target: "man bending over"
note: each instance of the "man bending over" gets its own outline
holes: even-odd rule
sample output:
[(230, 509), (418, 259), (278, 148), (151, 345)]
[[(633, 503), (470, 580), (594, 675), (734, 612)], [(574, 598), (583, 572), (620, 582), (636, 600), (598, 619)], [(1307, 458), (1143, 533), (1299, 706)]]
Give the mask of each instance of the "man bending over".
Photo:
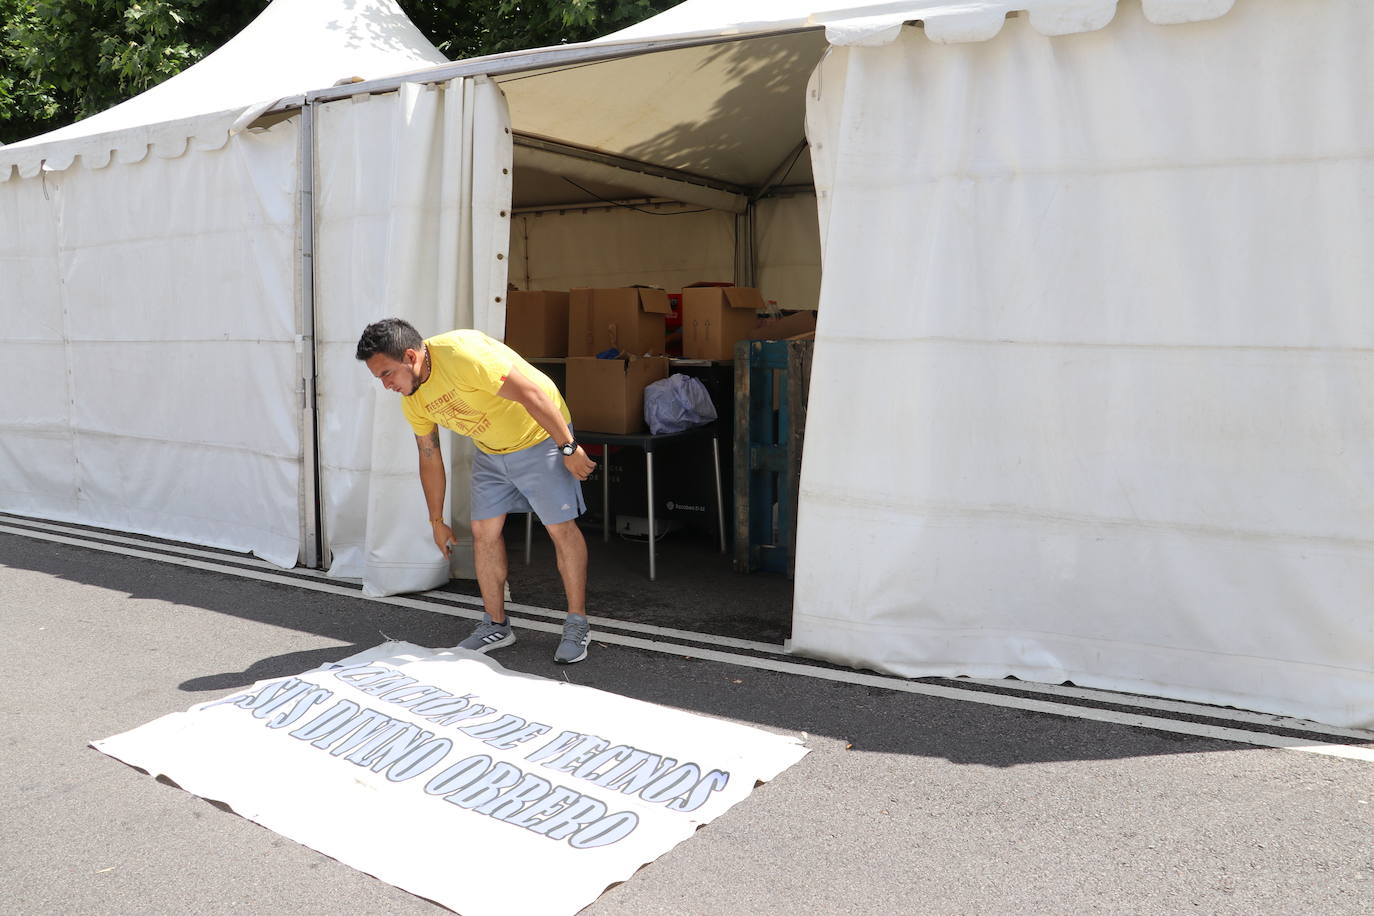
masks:
[(485, 611), (483, 621), (458, 647), (484, 653), (514, 643), (515, 637), (503, 601), (509, 566), (502, 532), (507, 513), (536, 512), (555, 545), (558, 568), (566, 591), (568, 614), (554, 661), (564, 664), (579, 662), (587, 656), (590, 629), (584, 612), (588, 549), (574, 519), (586, 509), (580, 487), (595, 465), (574, 439), (568, 407), (550, 379), (502, 343), (476, 330), (456, 330), (424, 340), (408, 322), (392, 318), (373, 323), (363, 331), (355, 353), (384, 387), (402, 394), (402, 410), (414, 430), (419, 454), (419, 474), (435, 543), (447, 558), (454, 538), (443, 511), (447, 478), (436, 428), (440, 425), (472, 439), (478, 448), (472, 467), (471, 514), (476, 572)]

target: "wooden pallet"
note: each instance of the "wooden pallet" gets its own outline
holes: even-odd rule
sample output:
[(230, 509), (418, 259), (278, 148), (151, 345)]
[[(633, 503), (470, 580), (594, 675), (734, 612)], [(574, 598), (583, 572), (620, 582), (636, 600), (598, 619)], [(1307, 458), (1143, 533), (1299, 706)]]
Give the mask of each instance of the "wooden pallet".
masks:
[(739, 572), (762, 570), (784, 573), (790, 578), (794, 574), (798, 492), (814, 340), (753, 341), (747, 339), (736, 344), (734, 493), (735, 499), (735, 536), (734, 569)]

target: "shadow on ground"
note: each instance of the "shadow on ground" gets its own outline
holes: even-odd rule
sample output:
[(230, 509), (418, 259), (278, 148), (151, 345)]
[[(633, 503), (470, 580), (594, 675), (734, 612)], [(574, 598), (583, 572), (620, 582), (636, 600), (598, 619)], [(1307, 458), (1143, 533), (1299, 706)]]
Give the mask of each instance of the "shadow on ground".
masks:
[[(637, 699), (780, 730), (840, 740), (857, 752), (927, 756), (997, 768), (1051, 761), (1089, 760), (1240, 749), (1241, 745), (1049, 714), (967, 703), (597, 643), (586, 661), (571, 667), (552, 663), (555, 635), (523, 629), (516, 644), (500, 652), (496, 659), (510, 669), (601, 689)], [(242, 671), (194, 671), (197, 654), (189, 648), (170, 671), (185, 692), (201, 694), (225, 692), (263, 680), (295, 675), (392, 639), (433, 647), (456, 645), (471, 628), (471, 620), (369, 601), (9, 535), (0, 535), (0, 565), (31, 570), (140, 599), (153, 599), (325, 637), (346, 644), (261, 658)]]

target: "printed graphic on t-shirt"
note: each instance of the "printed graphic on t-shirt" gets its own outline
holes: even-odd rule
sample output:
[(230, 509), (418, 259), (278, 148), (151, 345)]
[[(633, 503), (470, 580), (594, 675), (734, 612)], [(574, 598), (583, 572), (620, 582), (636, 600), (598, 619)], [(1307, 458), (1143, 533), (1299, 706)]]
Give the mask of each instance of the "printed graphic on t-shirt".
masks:
[(437, 423), (462, 435), (476, 437), (491, 428), (491, 421), (487, 414), (473, 407), (459, 397), (456, 391), (450, 390), (431, 402), (423, 403), (423, 407), (434, 419)]

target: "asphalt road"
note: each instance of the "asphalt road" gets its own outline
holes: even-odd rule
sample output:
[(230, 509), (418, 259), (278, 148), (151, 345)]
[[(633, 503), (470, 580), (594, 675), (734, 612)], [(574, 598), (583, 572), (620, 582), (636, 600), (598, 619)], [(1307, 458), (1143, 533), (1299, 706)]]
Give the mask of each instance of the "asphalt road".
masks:
[[(553, 666), (554, 635), (531, 631), (494, 657), (510, 668), (578, 683), (804, 738), (812, 753), (740, 804), (588, 907), (588, 914), (655, 914), (1368, 913), (1374, 910), (1374, 763), (912, 694), (598, 642), (587, 661), (567, 669)], [(0, 753), (0, 912), (19, 914), (226, 914), (439, 913), (444, 909), (376, 880), (92, 750), (86, 744), (266, 677), (296, 673), (392, 638), (433, 646), (456, 644), (471, 624), (449, 616), (0, 533), (0, 619), (5, 637)], [(521, 880), (519, 862), (506, 875), (474, 868), (475, 880)]]

